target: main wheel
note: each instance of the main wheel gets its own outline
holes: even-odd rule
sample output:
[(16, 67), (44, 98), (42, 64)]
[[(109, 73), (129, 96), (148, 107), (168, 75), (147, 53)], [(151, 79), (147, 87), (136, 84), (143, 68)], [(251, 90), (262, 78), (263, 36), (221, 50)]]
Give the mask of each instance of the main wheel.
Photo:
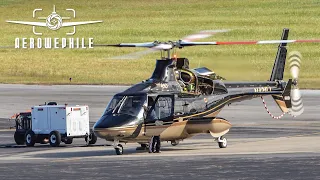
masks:
[(226, 148), (227, 146), (227, 139), (226, 138), (222, 136), (223, 137), (219, 137), (218, 142), (219, 147), (222, 148)]
[(148, 144), (140, 144), (140, 147), (137, 147), (136, 150), (148, 150), (149, 146)]
[(25, 136), (25, 142), (28, 147), (34, 146), (34, 145), (36, 142), (36, 138), (35, 134), (32, 130), (28, 130)]
[(172, 140), (174, 141), (171, 141), (171, 145), (173, 146), (177, 146), (179, 143), (180, 142), (176, 140)]
[(123, 146), (120, 144), (118, 144), (118, 145), (115, 149), (117, 155), (122, 155), (123, 153)]
[(73, 138), (68, 138), (63, 142), (66, 144), (72, 144), (73, 140)]
[(25, 136), (24, 135), (17, 132), (15, 132), (14, 135), (14, 139), (17, 145), (24, 145), (25, 143)]
[(49, 140), (50, 144), (52, 147), (56, 147), (60, 145), (61, 141), (61, 134), (57, 131), (53, 131), (51, 132), (50, 132), (49, 136)]

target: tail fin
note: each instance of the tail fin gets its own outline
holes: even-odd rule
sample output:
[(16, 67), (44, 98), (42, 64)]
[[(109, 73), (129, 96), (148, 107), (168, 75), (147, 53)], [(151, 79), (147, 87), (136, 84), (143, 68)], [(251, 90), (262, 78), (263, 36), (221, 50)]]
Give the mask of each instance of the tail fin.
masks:
[(279, 107), (282, 111), (282, 112), (286, 112), (287, 113), (292, 106), (291, 103), (291, 93), (292, 79), (289, 79), (283, 92), (282, 95), (272, 95), (273, 98), (278, 105)]
[[(286, 58), (287, 52), (287, 51), (286, 47), (287, 43), (280, 43), (278, 47), (278, 49), (276, 57), (273, 68), (272, 73), (270, 79), (270, 81), (281, 80), (283, 79), (283, 75), (284, 71)], [(283, 31), (282, 35), (281, 40), (287, 40), (288, 38), (289, 29), (284, 28)]]

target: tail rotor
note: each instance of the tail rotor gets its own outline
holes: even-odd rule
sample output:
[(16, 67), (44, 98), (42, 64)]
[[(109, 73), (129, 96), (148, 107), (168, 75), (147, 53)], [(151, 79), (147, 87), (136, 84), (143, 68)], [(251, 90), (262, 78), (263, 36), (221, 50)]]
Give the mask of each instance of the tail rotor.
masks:
[(291, 102), (292, 106), (290, 110), (289, 111), (290, 114), (294, 116), (298, 116), (302, 114), (304, 110), (301, 94), (301, 93), (298, 86), (298, 81), (301, 64), (302, 55), (298, 52), (296, 51), (289, 53), (289, 61), (290, 73), (292, 77), (293, 81), (292, 86), (293, 86), (291, 92)]

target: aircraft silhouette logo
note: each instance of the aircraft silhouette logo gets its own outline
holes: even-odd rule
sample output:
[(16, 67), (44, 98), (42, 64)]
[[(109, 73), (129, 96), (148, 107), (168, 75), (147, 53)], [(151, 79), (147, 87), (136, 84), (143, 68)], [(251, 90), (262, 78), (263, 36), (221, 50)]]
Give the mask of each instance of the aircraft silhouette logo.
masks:
[[(27, 25), (29, 25), (33, 26), (33, 33), (36, 35), (42, 35), (42, 33), (36, 32), (36, 27), (47, 27), (52, 30), (57, 30), (63, 27), (69, 27), (73, 26), (73, 32), (67, 33), (65, 34), (70, 35), (74, 35), (76, 31), (76, 26), (81, 25), (89, 24), (100, 23), (104, 21), (91, 21), (71, 22), (64, 22), (64, 20), (69, 20), (72, 18), (70, 17), (62, 17), (58, 14), (56, 13), (55, 4), (53, 7), (53, 12), (47, 17), (39, 17), (36, 19), (44, 20), (47, 22), (38, 22), (18, 21), (14, 21), (8, 20), (5, 22), (11, 23)], [(76, 11), (73, 9), (66, 9), (66, 11), (71, 11), (73, 14), (73, 18), (77, 17), (76, 16)], [(33, 18), (36, 18), (36, 12), (41, 11), (43, 10), (41, 9), (34, 9), (33, 12)]]

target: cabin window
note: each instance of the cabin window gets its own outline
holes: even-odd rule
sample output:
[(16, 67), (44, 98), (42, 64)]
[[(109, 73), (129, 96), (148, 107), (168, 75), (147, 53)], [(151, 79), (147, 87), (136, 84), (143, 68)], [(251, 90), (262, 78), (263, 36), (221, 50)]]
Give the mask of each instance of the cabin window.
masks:
[(213, 91), (214, 85), (213, 86), (213, 81), (209, 79), (202, 77), (198, 77), (199, 85), (199, 92), (203, 95), (211, 95)]
[(181, 71), (177, 73), (178, 75), (177, 80), (181, 87), (184, 92), (194, 93), (196, 90), (196, 78), (192, 72), (186, 71)]
[(167, 118), (172, 117), (173, 113), (173, 101), (171, 96), (158, 96), (158, 97), (156, 100), (156, 101), (150, 109), (148, 113), (148, 118), (146, 119), (155, 120), (162, 120)]
[(189, 112), (188, 108), (189, 104), (188, 102), (182, 99), (178, 98), (179, 99), (175, 99), (174, 108), (174, 115), (177, 116), (185, 114), (188, 114)]
[(214, 87), (214, 93), (215, 95), (224, 94), (228, 93), (228, 92), (225, 86), (219, 83), (216, 83)]

